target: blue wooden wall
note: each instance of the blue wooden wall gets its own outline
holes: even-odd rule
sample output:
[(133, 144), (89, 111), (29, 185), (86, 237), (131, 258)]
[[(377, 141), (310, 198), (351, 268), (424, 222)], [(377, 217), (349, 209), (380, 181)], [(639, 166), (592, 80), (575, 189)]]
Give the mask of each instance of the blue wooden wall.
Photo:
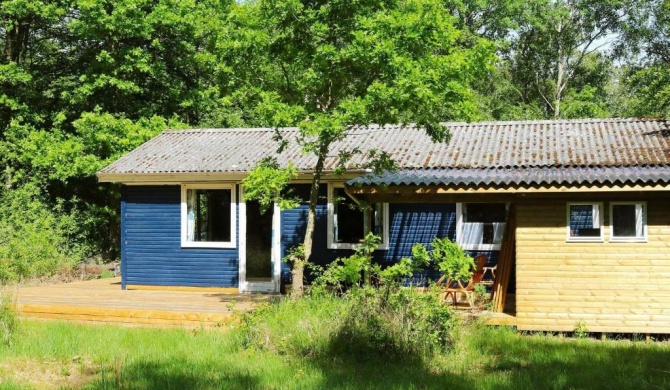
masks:
[[(416, 243), (428, 244), (436, 237), (448, 237), (454, 241), (456, 233), (456, 205), (452, 203), (442, 204), (389, 204), (389, 250), (375, 251), (375, 261), (384, 264), (391, 264), (404, 257), (411, 256), (411, 248)], [(348, 250), (335, 250), (327, 249), (327, 208), (326, 203), (318, 204), (313, 255), (311, 260), (322, 265), (329, 263), (339, 257), (349, 256), (352, 252)], [(283, 257), (288, 249), (301, 243), (305, 232), (308, 206), (303, 205), (296, 209), (282, 211), (282, 245), (281, 252)], [(441, 277), (437, 271), (428, 271), (415, 275), (413, 282), (422, 284), (428, 279), (435, 280)], [(473, 256), (483, 252), (489, 259), (489, 266), (497, 263), (498, 251), (473, 252)], [(290, 280), (290, 270), (287, 264), (282, 263), (282, 278), (285, 283)]]
[(180, 186), (125, 186), (122, 191), (122, 265), (123, 287), (127, 285), (161, 285), (211, 287), (238, 287), (238, 249), (181, 248), (180, 193)]
[[(211, 287), (238, 287), (238, 249), (181, 248), (180, 226), (180, 186), (125, 186), (122, 191), (122, 267), (123, 285), (163, 285)], [(391, 204), (389, 212), (389, 250), (375, 251), (375, 261), (385, 264), (390, 264), (406, 256), (411, 256), (411, 248), (416, 243), (428, 244), (436, 237), (448, 237), (453, 240), (456, 232), (456, 204), (440, 204)], [(317, 220), (312, 261), (324, 265), (340, 257), (349, 256), (353, 251), (327, 249), (327, 207), (324, 195), (317, 208)], [(306, 226), (307, 208), (305, 204), (295, 209), (282, 211), (281, 242), (282, 258), (290, 248), (302, 242)], [(437, 272), (429, 271), (415, 276), (414, 282), (421, 283), (429, 279), (434, 280), (440, 276)], [(282, 263), (282, 277), (284, 284), (290, 280), (290, 271), (286, 263)], [(498, 252), (486, 252), (490, 265), (497, 262)], [(472, 252), (473, 256), (482, 252)]]

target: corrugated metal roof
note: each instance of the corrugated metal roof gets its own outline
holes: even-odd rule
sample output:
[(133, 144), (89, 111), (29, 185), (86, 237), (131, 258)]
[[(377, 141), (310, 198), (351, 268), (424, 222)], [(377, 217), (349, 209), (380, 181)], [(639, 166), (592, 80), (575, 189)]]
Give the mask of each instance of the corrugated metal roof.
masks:
[[(354, 167), (364, 163), (366, 154), (371, 149), (388, 152), (398, 162), (400, 169), (442, 169), (446, 168), (479, 169), (496, 169), (501, 173), (510, 168), (557, 167), (670, 166), (670, 123), (665, 120), (619, 119), (585, 120), (485, 122), (475, 123), (444, 123), (453, 135), (450, 144), (435, 143), (421, 130), (413, 126), (388, 125), (384, 126), (352, 127), (345, 140), (333, 144), (332, 155), (326, 162), (326, 169), (333, 169), (338, 163), (337, 151), (359, 148), (362, 153), (353, 156), (348, 165)], [(276, 154), (278, 144), (274, 139), (274, 129), (203, 129), (195, 130), (165, 131), (102, 170), (100, 174), (132, 174), (240, 172), (248, 172), (264, 157)], [(277, 158), (282, 166), (291, 161), (299, 170), (310, 170), (315, 164), (314, 157), (303, 153), (295, 141)], [(286, 139), (294, 140), (299, 131), (293, 127), (279, 130)]]
[(606, 185), (657, 184), (670, 184), (670, 165), (658, 166), (595, 167), (546, 167), (475, 169), (456, 168), (450, 169), (402, 170), (377, 176), (367, 175), (351, 180), (347, 184), (353, 186), (357, 185), (368, 186), (393, 185), (416, 185), (427, 186), (434, 185), (457, 186), (525, 186), (566, 185), (582, 185), (589, 184)]

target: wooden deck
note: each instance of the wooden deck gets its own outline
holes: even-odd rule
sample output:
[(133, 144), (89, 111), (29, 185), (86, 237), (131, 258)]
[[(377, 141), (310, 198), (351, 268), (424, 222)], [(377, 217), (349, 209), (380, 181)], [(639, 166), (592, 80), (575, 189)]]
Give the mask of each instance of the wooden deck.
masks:
[(484, 310), (471, 310), (469, 304), (464, 300), (459, 300), (456, 306), (455, 305), (456, 312), (467, 318), (480, 318), (486, 321), (487, 325), (498, 326), (517, 326), (516, 307), (515, 303), (517, 298), (512, 294), (507, 294), (503, 312), (495, 312)]
[[(233, 318), (233, 313), (249, 311), (276, 296), (265, 294), (236, 294), (217, 292), (207, 290), (197, 291), (173, 291), (156, 289), (142, 290), (121, 290), (120, 277), (34, 287), (23, 287), (16, 290), (18, 314), (24, 318), (51, 320), (65, 320), (89, 323), (112, 323), (130, 325), (195, 327), (203, 326), (208, 327), (228, 324)], [(516, 325), (516, 320), (514, 304), (516, 298), (512, 295), (507, 298), (507, 304), (503, 313), (496, 313), (485, 311), (471, 311), (466, 302), (459, 302), (455, 309), (462, 315), (468, 317), (482, 317), (489, 325)]]
[(121, 290), (120, 278), (103, 279), (34, 287), (23, 287), (17, 290), (17, 308), (21, 317), (28, 318), (68, 320), (92, 323), (113, 323), (133, 325), (176, 326), (197, 327), (223, 325), (230, 321), (234, 312), (242, 312), (251, 310), (258, 305), (271, 299), (273, 295), (231, 294), (205, 291)]

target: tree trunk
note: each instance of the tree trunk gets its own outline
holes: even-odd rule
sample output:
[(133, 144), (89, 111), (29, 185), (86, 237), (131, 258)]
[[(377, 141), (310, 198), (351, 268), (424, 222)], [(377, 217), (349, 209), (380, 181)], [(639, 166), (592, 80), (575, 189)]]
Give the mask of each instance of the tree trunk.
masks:
[(312, 253), (313, 241), (315, 228), (316, 210), (318, 199), (320, 182), (324, 164), (325, 157), (330, 143), (324, 143), (319, 149), (318, 160), (313, 174), (307, 223), (303, 245), (303, 258), (294, 262), (292, 273), (292, 296), (297, 297), (302, 296), (304, 291), (304, 269)]
[(15, 62), (17, 65), (21, 63), (26, 50), (28, 46), (28, 42), (30, 37), (30, 28), (32, 20), (32, 16), (30, 15), (22, 19), (14, 22), (14, 26), (7, 28), (5, 38), (5, 48), (4, 59), (6, 63), (11, 62)]
[(561, 35), (563, 27), (563, 22), (560, 20), (557, 28), (558, 36), (558, 43), (557, 74), (555, 99), (554, 106), (554, 110), (553, 114), (554, 118), (558, 118), (560, 115), (560, 106), (562, 95), (562, 86), (564, 82), (564, 72), (565, 72), (563, 60), (564, 60), (563, 49), (561, 39)]

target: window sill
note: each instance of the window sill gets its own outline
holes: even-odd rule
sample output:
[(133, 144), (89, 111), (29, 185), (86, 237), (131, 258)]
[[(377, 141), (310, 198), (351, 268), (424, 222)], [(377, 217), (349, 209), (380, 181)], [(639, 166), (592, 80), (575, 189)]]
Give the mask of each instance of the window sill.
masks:
[(646, 237), (640, 238), (636, 238), (630, 237), (632, 238), (610, 238), (609, 242), (614, 243), (647, 243), (648, 241)]
[[(337, 250), (355, 250), (360, 248), (362, 244), (346, 243), (338, 243), (336, 244), (332, 244), (328, 246), (328, 249)], [(389, 248), (390, 247), (386, 244), (382, 244), (376, 247), (375, 250), (388, 250)]]
[(499, 251), (501, 248), (501, 244), (481, 244), (479, 245), (461, 245), (462, 249), (468, 251)]
[(603, 243), (606, 241), (602, 238), (598, 237), (598, 238), (583, 239), (579, 239), (571, 238), (566, 240), (567, 243)]
[(237, 245), (233, 242), (187, 242), (181, 241), (181, 248), (186, 248), (186, 249), (190, 248), (213, 249), (235, 249)]

